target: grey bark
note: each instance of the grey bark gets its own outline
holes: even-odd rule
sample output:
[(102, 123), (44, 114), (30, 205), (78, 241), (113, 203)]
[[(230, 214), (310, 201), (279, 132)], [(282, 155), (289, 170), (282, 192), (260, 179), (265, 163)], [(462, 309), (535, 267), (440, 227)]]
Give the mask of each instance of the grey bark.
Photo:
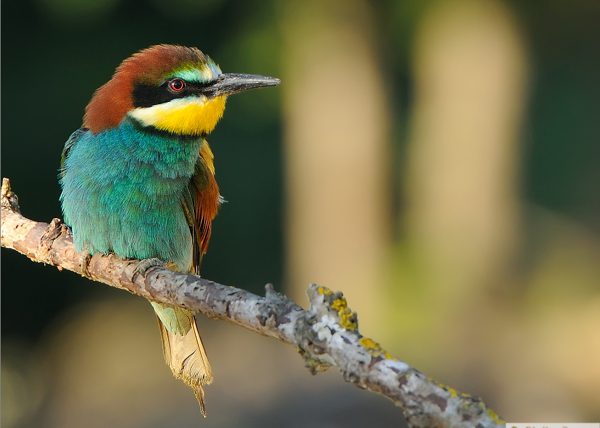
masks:
[(216, 319), (225, 319), (245, 328), (295, 346), (304, 359), (308, 369), (314, 374), (333, 366), (338, 367), (345, 380), (359, 387), (385, 396), (399, 406), (410, 427), (504, 427), (503, 421), (478, 398), (458, 392), (429, 378), (422, 373), (390, 355), (377, 342), (360, 334), (356, 313), (351, 310), (342, 294), (314, 284), (307, 289), (311, 307), (305, 310), (286, 297), (276, 292), (271, 284), (267, 284), (265, 298), (244, 290), (220, 284), (201, 277), (171, 271), (160, 265), (150, 265), (145, 261), (121, 259), (112, 254), (91, 256), (76, 252), (69, 229), (58, 219), (53, 219), (49, 224), (28, 219), (21, 215), (16, 195), (12, 192), (9, 180), (5, 178), (2, 183), (1, 197), (1, 246), (20, 252), (32, 260), (75, 272), (85, 277), (132, 293), (150, 300), (180, 306)]

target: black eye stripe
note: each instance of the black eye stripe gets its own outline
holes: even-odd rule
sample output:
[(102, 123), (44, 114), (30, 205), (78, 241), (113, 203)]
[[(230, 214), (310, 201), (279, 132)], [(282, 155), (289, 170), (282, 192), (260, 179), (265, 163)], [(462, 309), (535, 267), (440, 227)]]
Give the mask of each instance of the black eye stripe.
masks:
[(135, 84), (132, 94), (133, 102), (134, 107), (149, 107), (176, 99), (187, 97), (193, 95), (202, 95), (202, 89), (210, 85), (212, 82), (201, 83), (193, 82), (186, 82), (186, 86), (181, 92), (175, 93), (169, 91), (168, 86), (171, 79), (166, 81), (159, 86), (141, 83)]
[(174, 99), (181, 98), (189, 95), (185, 89), (179, 93), (175, 94), (168, 91), (167, 84), (158, 87), (153, 85), (143, 84), (135, 84), (132, 95), (134, 107), (150, 107), (154, 105), (164, 103)]

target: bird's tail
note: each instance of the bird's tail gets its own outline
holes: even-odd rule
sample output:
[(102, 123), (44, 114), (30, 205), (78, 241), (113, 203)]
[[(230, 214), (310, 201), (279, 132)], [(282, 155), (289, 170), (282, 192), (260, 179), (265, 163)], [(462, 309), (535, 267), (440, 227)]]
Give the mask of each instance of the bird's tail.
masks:
[(182, 381), (192, 388), (200, 406), (201, 413), (206, 417), (203, 386), (211, 383), (213, 379), (211, 367), (196, 325), (194, 316), (190, 311), (172, 306), (151, 302), (157, 315), (160, 329), (165, 360), (172, 371), (174, 376)]

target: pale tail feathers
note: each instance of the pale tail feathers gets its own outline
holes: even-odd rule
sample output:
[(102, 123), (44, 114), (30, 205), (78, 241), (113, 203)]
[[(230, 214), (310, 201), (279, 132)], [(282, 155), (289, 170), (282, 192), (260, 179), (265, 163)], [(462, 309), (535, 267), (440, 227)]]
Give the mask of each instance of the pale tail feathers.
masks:
[[(182, 309), (176, 308), (177, 318), (188, 317), (188, 322), (183, 324), (189, 326), (186, 332), (180, 329), (168, 328), (162, 320), (164, 313), (159, 314), (159, 310), (157, 310), (158, 321), (161, 333), (165, 361), (172, 371), (174, 376), (182, 381), (192, 388), (197, 399), (203, 416), (206, 416), (203, 386), (211, 383), (213, 379), (211, 367), (204, 347), (197, 328), (194, 317), (190, 312)], [(158, 309), (154, 304), (155, 310)]]

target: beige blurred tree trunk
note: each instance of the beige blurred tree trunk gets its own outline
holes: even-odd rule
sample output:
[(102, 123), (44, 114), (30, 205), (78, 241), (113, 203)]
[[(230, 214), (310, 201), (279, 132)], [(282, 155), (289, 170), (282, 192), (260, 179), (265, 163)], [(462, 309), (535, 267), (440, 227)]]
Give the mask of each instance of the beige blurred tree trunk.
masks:
[(434, 275), (444, 301), (461, 301), (484, 282), (489, 284), (497, 274), (503, 270), (515, 247), (518, 227), (518, 188), (520, 156), (518, 144), (524, 101), (525, 60), (522, 44), (511, 15), (499, 2), (466, 0), (438, 3), (429, 11), (421, 25), (415, 48), (414, 68), (417, 94), (409, 149), (410, 168), (407, 180), (409, 204), (409, 226)]
[(477, 351), (469, 348), (472, 343), (485, 344), (491, 338), (484, 319), (477, 315), (488, 314), (494, 306), (490, 290), (511, 280), (506, 276), (518, 248), (519, 218), (518, 193), (520, 158), (519, 140), (525, 99), (526, 61), (523, 43), (513, 17), (508, 9), (499, 1), (459, 0), (435, 3), (421, 22), (415, 45), (413, 62), (416, 85), (416, 102), (412, 119), (409, 149), (409, 171), (405, 181), (409, 209), (408, 227), (432, 291), (432, 307), (439, 311), (441, 325), (452, 325), (443, 336), (447, 341), (446, 352), (463, 354), (460, 366), (464, 368), (470, 364), (469, 358), (477, 358)]
[(375, 49), (373, 14), (369, 2), (361, 0), (337, 0), (321, 1), (286, 1), (282, 26), (284, 34), (283, 64), (284, 70), (282, 87), (285, 92), (287, 200), (287, 281), (292, 298), (303, 301), (306, 284), (312, 281), (343, 291), (354, 302), (362, 316), (363, 327), (376, 326), (379, 301), (384, 295), (380, 279), (381, 266), (390, 235), (388, 180), (388, 117), (384, 85)]

